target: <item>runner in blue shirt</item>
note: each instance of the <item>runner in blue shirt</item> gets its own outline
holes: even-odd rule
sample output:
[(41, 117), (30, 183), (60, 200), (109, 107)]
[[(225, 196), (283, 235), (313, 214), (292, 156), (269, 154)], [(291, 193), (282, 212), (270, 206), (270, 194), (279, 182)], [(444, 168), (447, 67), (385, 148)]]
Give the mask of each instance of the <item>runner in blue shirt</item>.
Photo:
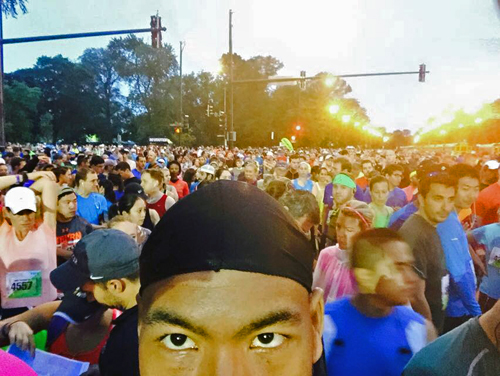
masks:
[(76, 173), (75, 180), (75, 184), (77, 196), (77, 215), (83, 218), (93, 225), (99, 225), (104, 222), (107, 218), (108, 207), (106, 199), (103, 195), (96, 193), (99, 189), (98, 184), (98, 178), (96, 173), (87, 168), (82, 168)]
[(449, 171), (450, 175), (457, 181), (457, 188), (454, 203), (454, 209), (445, 221), (437, 225), (437, 231), (439, 235), (445, 256), (446, 267), (450, 275), (449, 297), (446, 313), (444, 328), (445, 333), (464, 323), (473, 317), (481, 315), (481, 310), (475, 296), (476, 286), (472, 259), (470, 254), (466, 234), (458, 217), (457, 213), (464, 209), (470, 208), (477, 198), (479, 191), (479, 174), (473, 167), (463, 164), (459, 164), (452, 167)]
[(417, 278), (413, 268), (414, 259), (410, 249), (399, 234), (389, 229), (382, 228), (369, 230), (361, 233), (354, 240), (350, 261), (360, 291), (352, 298), (346, 298), (327, 304), (325, 308), (325, 321), (323, 337), (328, 374), (338, 376), (399, 376), (413, 355), (436, 337), (432, 324), (406, 306), (416, 286)]

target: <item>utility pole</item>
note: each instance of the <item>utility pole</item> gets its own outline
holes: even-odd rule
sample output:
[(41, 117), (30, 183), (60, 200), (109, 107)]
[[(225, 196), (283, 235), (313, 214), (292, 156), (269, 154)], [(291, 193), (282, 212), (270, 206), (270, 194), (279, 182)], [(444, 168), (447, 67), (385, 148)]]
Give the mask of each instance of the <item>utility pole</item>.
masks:
[(186, 43), (182, 41), (180, 41), (180, 121), (182, 125), (184, 123), (183, 110), (183, 75), (182, 71), (183, 61), (183, 51), (185, 47)]
[[(0, 146), (6, 145), (5, 132), (5, 124), (4, 103), (4, 91), (3, 87), (4, 65), (4, 54), (3, 43), (0, 43)], [(3, 40), (3, 2), (4, 1), (0, 0), (0, 40)]]
[(228, 130), (227, 125), (228, 127), (227, 114), (227, 106), (226, 102), (227, 102), (226, 98), (227, 94), (227, 90), (225, 86), (224, 91), (224, 143), (226, 148), (228, 145), (227, 138), (228, 140)]
[(229, 134), (229, 144), (230, 148), (234, 148), (234, 137), (233, 139), (234, 131), (234, 103), (233, 80), (234, 80), (233, 73), (233, 52), (232, 29), (232, 19), (233, 11), (229, 9), (229, 44), (230, 66), (230, 80), (229, 84), (230, 94), (230, 111)]

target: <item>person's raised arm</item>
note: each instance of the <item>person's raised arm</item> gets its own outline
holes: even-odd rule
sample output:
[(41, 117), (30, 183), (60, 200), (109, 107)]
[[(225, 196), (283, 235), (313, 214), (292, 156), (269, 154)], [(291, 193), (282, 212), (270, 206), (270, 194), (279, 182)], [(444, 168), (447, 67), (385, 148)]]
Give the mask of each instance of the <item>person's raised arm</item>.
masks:
[(44, 179), (38, 179), (30, 188), (36, 192), (40, 192), (42, 200), (43, 216), (44, 223), (54, 230), (56, 229), (57, 221), (57, 196), (59, 187), (55, 181), (56, 181), (55, 175), (51, 172), (45, 172)]
[[(0, 177), (0, 190), (4, 190), (16, 184), (22, 183), (23, 179), (23, 175), (19, 174), (17, 175), (11, 175)], [(55, 175), (51, 172), (42, 171), (44, 172), (38, 172), (28, 173), (27, 176), (28, 180), (36, 181), (44, 177), (48, 177), (54, 179), (55, 179)]]

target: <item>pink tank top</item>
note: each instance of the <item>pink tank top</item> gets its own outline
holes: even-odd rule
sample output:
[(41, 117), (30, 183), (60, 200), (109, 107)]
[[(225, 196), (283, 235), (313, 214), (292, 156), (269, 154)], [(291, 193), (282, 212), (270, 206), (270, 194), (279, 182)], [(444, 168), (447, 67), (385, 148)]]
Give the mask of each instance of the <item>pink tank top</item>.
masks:
[(56, 231), (42, 223), (36, 230), (32, 231), (20, 242), (16, 236), (14, 228), (4, 221), (0, 228), (0, 283), (1, 305), (4, 309), (34, 306), (47, 302), (55, 300), (57, 296), (57, 291), (50, 281), (49, 275), (52, 270), (56, 268)]
[(337, 300), (342, 297), (346, 296), (353, 295), (357, 292), (357, 287), (355, 279), (352, 272), (349, 267), (346, 251), (341, 250), (336, 246), (323, 249), (320, 253), (316, 267), (313, 276), (313, 287), (320, 287), (324, 292), (324, 299), (325, 303)]

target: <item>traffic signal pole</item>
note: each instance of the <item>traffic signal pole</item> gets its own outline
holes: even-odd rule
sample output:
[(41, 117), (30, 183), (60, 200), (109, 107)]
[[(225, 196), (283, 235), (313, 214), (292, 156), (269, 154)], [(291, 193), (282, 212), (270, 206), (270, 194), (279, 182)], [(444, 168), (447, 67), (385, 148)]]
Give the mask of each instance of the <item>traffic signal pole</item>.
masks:
[(3, 84), (4, 72), (4, 58), (3, 45), (46, 41), (92, 37), (93, 37), (128, 34), (147, 33), (145, 32), (157, 33), (162, 31), (166, 31), (166, 27), (155, 28), (131, 29), (111, 31), (91, 32), (64, 34), (41, 36), (18, 38), (3, 39), (3, 18), (2, 5), (3, 1), (0, 0), (0, 146), (6, 145), (5, 132), (4, 96)]
[[(300, 82), (304, 82), (307, 80), (320, 80), (325, 79), (325, 76), (320, 76), (306, 77), (302, 76), (300, 77), (283, 77), (279, 78), (257, 79), (239, 80), (233, 81), (233, 84), (260, 83), (268, 83), (291, 82), (296, 81)], [(344, 78), (361, 77), (383, 76), (404, 75), (419, 75), (419, 79), (423, 73), (430, 73), (430, 71), (423, 71), (394, 72), (372, 73), (346, 74), (338, 75), (334, 75), (334, 77)], [(420, 79), (419, 82), (425, 82)], [(424, 79), (425, 81), (425, 74)]]
[(230, 110), (229, 133), (229, 147), (232, 149), (234, 146), (234, 140), (233, 136), (234, 126), (234, 79), (233, 72), (234, 74), (233, 59), (233, 49), (232, 30), (233, 26), (232, 23), (232, 19), (233, 11), (229, 9), (229, 44), (230, 66), (230, 80), (229, 84), (230, 96)]

